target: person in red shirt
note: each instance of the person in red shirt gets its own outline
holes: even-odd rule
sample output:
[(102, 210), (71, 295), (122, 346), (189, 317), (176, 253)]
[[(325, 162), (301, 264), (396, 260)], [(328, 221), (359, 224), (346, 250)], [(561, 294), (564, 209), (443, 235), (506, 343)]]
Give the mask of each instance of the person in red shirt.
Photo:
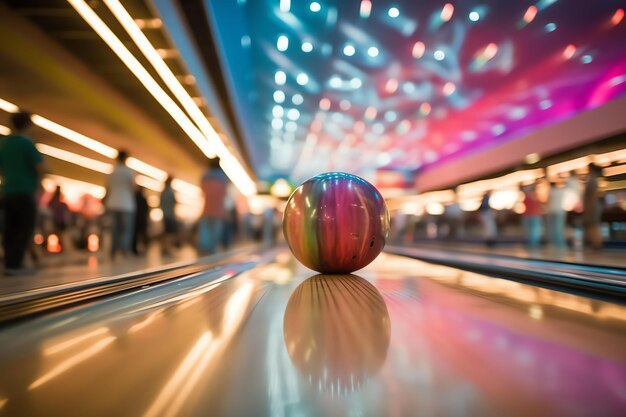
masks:
[(202, 253), (211, 254), (216, 252), (217, 246), (221, 239), (226, 218), (225, 202), (227, 187), (229, 181), (219, 164), (219, 158), (208, 160), (208, 169), (202, 177), (201, 186), (203, 191), (205, 202), (201, 219), (199, 225), (199, 249)]
[(524, 190), (524, 201), (523, 201), (525, 208), (523, 215), (524, 225), (526, 233), (527, 243), (530, 248), (537, 248), (541, 241), (543, 208), (536, 192), (536, 185), (534, 184)]

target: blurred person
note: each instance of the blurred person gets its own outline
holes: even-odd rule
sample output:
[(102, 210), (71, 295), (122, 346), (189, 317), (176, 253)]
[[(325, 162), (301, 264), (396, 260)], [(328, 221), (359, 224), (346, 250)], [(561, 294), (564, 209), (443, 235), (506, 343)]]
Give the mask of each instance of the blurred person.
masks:
[(236, 188), (232, 182), (228, 182), (226, 193), (224, 204), (225, 204), (225, 213), (226, 217), (222, 234), (222, 245), (225, 250), (229, 248), (233, 242), (238, 228), (237, 222), (238, 216), (237, 217), (236, 202), (237, 192)]
[(219, 158), (208, 159), (208, 168), (201, 180), (201, 187), (203, 191), (205, 203), (199, 225), (199, 250), (210, 255), (216, 252), (218, 244), (221, 240), (224, 223), (226, 217), (225, 202), (227, 187), (229, 181), (219, 164)]
[(148, 245), (148, 235), (149, 209), (148, 202), (142, 187), (137, 187), (134, 194), (135, 200), (135, 207), (134, 228), (132, 244), (132, 251), (136, 256), (146, 252)]
[(110, 254), (113, 259), (118, 253), (123, 256), (129, 254), (131, 249), (134, 229), (134, 223), (136, 207), (134, 193), (136, 187), (135, 182), (135, 173), (125, 164), (129, 154), (124, 150), (120, 150), (112, 173), (108, 176), (105, 199), (105, 206), (107, 211), (111, 217), (111, 243)]
[(461, 208), (458, 200), (458, 196), (456, 192), (456, 188), (454, 188), (455, 197), (452, 203), (445, 207), (445, 216), (447, 223), (448, 221), (449, 229), (448, 237), (451, 239), (456, 239), (462, 237), (464, 233), (464, 223), (463, 212)]
[(44, 160), (29, 136), (32, 126), (31, 115), (26, 112), (19, 112), (11, 115), (12, 134), (0, 141), (0, 171), (2, 175), (1, 205), (4, 211), (4, 232), (3, 239), (5, 274), (10, 275), (19, 275), (31, 272), (23, 267), (24, 256), (31, 243), (36, 221), (37, 209), (36, 194), (38, 190), (41, 178), (45, 170)]
[(172, 185), (172, 177), (168, 176), (163, 190), (160, 196), (160, 206), (163, 213), (163, 218), (164, 230), (162, 242), (162, 254), (166, 256), (170, 256), (175, 245), (178, 231), (175, 213), (175, 208), (177, 203)]
[(552, 182), (551, 181), (547, 207), (547, 222), (549, 242), (556, 248), (561, 250), (566, 247), (566, 240), (565, 235), (567, 214), (565, 208), (565, 200), (567, 189), (562, 183)]
[(600, 196), (598, 179), (601, 175), (602, 170), (598, 165), (590, 164), (588, 168), (589, 170), (588, 177), (585, 185), (583, 197), (583, 209), (582, 218), (586, 240), (594, 250), (598, 250), (602, 248), (602, 238), (600, 230), (602, 211), (602, 206)]
[(541, 242), (543, 209), (537, 193), (536, 183), (523, 189), (524, 197), (523, 203), (525, 207), (523, 214), (523, 219), (527, 242), (528, 246), (531, 248), (537, 248)]
[(483, 233), (487, 246), (494, 246), (497, 233), (497, 226), (493, 209), (490, 207), (489, 202), (491, 195), (491, 191), (487, 191), (484, 195), (479, 208), (480, 219), (483, 226)]
[(65, 250), (69, 249), (68, 240), (65, 236), (68, 227), (70, 210), (63, 199), (62, 190), (60, 186), (57, 186), (51, 199), (49, 200), (48, 205), (52, 218), (53, 228), (53, 232), (59, 237), (61, 244), (61, 248)]

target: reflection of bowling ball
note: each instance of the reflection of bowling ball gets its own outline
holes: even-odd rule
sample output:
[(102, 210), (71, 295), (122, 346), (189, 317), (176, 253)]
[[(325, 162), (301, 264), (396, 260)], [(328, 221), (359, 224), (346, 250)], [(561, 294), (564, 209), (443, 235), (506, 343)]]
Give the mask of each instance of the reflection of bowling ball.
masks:
[(379, 371), (385, 360), (390, 338), (390, 321), (385, 303), (377, 289), (369, 282), (355, 275), (317, 275), (306, 280), (295, 289), (289, 300), (284, 317), (284, 336), (287, 349), (292, 361), (299, 370), (313, 385), (323, 387), (324, 391), (337, 390), (344, 392), (353, 390)]
[(308, 180), (298, 187), (290, 197), (285, 210), (283, 222), (283, 231), (287, 242), (295, 257), (305, 266), (323, 273), (348, 273), (362, 268), (374, 260), (384, 247), (389, 227), (389, 217), (386, 205), (381, 195), (375, 187), (363, 179), (347, 173), (333, 172), (319, 175)]

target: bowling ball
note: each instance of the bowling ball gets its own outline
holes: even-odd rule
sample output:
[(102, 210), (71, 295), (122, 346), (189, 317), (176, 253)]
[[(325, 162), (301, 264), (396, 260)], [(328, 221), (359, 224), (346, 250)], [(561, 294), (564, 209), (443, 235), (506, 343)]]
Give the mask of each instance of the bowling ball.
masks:
[(297, 287), (291, 295), (284, 313), (283, 326), (283, 334), (286, 348), (293, 364), (314, 389), (320, 389), (325, 392), (348, 393), (359, 388), (379, 372), (385, 361), (390, 340), (390, 318), (384, 301), (380, 293), (370, 282), (356, 275), (320, 275), (307, 279)]
[(383, 198), (374, 186), (362, 178), (342, 172), (331, 172), (316, 176), (306, 181), (293, 192), (286, 205), (283, 221), (283, 232), (290, 249), (296, 258), (307, 267), (322, 273), (347, 273), (363, 268), (376, 258), (384, 247), (389, 227), (389, 214)]

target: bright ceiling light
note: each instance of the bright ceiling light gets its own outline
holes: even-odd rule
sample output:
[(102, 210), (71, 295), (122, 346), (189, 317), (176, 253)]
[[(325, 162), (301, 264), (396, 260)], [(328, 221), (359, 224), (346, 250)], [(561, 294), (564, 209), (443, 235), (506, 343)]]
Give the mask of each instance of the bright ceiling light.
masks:
[(412, 51), (412, 56), (417, 59), (421, 58), (424, 55), (425, 51), (425, 46), (424, 42), (418, 41), (414, 44)]
[(300, 115), (300, 112), (296, 109), (290, 109), (287, 113), (288, 120), (289, 119), (295, 121), (299, 119)]
[(286, 35), (280, 35), (277, 40), (277, 49), (280, 51), (286, 51), (288, 48), (289, 41)]
[(2, 125), (0, 125), (0, 135), (2, 135), (7, 136), (11, 134), (11, 130), (9, 127)]
[(454, 11), (454, 6), (450, 3), (446, 3), (442, 9), (440, 16), (442, 20), (442, 21), (447, 22), (452, 18)]
[(525, 13), (523, 17), (523, 20), (527, 23), (531, 23), (537, 15), (538, 11), (537, 7), (534, 5), (530, 5), (532, 6), (529, 6)]
[(321, 9), (321, 7), (319, 3), (317, 2), (312, 2), (309, 7), (312, 12), (319, 12)]
[(388, 11), (388, 13), (389, 17), (393, 18), (397, 18), (400, 14), (399, 9), (395, 7), (391, 7)]
[(285, 100), (285, 95), (283, 91), (277, 90), (273, 93), (273, 98), (276, 103), (283, 103)]
[(456, 85), (452, 82), (446, 82), (443, 87), (443, 91), (444, 95), (448, 96), (452, 94), (453, 94), (456, 89)]
[(370, 0), (362, 0), (360, 5), (360, 9), (359, 13), (362, 18), (367, 18), (370, 16), (371, 12), (372, 5)]
[(271, 125), (274, 130), (278, 130), (282, 129), (283, 125), (283, 121), (280, 119), (276, 118), (272, 120)]
[(302, 86), (306, 85), (309, 81), (309, 78), (307, 74), (305, 73), (301, 73), (297, 75), (296, 80), (297, 83)]
[(136, 175), (135, 180), (136, 184), (140, 186), (151, 190), (157, 192), (163, 191), (164, 183), (144, 175)]
[(379, 49), (373, 46), (369, 48), (368, 49), (368, 55), (373, 58), (377, 57), (379, 54)]
[(436, 50), (433, 54), (434, 59), (440, 61), (442, 61), (444, 58), (445, 60), (445, 53), (441, 50)]
[(285, 130), (288, 132), (294, 132), (296, 131), (298, 126), (296, 122), (292, 121), (287, 121), (289, 122), (285, 123)]
[(284, 71), (276, 71), (275, 76), (275, 81), (277, 85), (284, 85), (286, 82), (286, 75)]
[(126, 161), (126, 165), (130, 168), (138, 172), (145, 174), (154, 178), (161, 181), (165, 181), (168, 176), (167, 172), (135, 158), (130, 156)]
[(100, 154), (112, 159), (116, 158), (118, 154), (117, 150), (100, 142), (67, 128), (41, 116), (34, 114), (31, 118), (32, 122), (36, 125), (42, 128), (67, 139), (73, 142), (90, 149)]
[(479, 21), (480, 17), (480, 15), (477, 11), (473, 11), (469, 13), (469, 20), (473, 22), (475, 22)]
[(618, 8), (611, 18), (611, 24), (613, 25), (617, 25), (624, 19), (625, 13), (624, 9), (620, 8)]
[(313, 46), (311, 42), (306, 41), (302, 43), (302, 47), (301, 48), (303, 52), (308, 53), (312, 51), (313, 50)]
[(289, 12), (290, 10), (291, 4), (291, 0), (280, 0), (279, 7), (280, 11), (284, 13)]
[(332, 76), (329, 81), (329, 85), (333, 88), (340, 88), (342, 85), (342, 79), (337, 76)]
[(113, 165), (109, 163), (103, 162), (61, 149), (41, 143), (37, 143), (36, 147), (42, 154), (74, 164), (91, 170), (105, 174), (110, 174), (113, 170)]
[(576, 46), (572, 44), (570, 44), (564, 49), (563, 53), (563, 57), (566, 59), (569, 59), (573, 57), (576, 51)]
[(350, 44), (346, 44), (343, 49), (343, 53), (347, 56), (352, 56), (355, 54), (355, 50), (354, 46)]
[(15, 113), (19, 112), (19, 107), (14, 104), (2, 99), (0, 99), (0, 109), (10, 113)]
[[(211, 144), (219, 149), (224, 147), (216, 133), (211, 137), (215, 138), (213, 143), (202, 133), (164, 90), (160, 86), (149, 73), (121, 41), (87, 4), (84, 0), (67, 0), (122, 61), (143, 85), (146, 89), (170, 115), (207, 157), (214, 157), (216, 153)], [(147, 58), (152, 62), (161, 62), (166, 69), (167, 66), (134, 22), (128, 15), (117, 0), (106, 0), (107, 4), (129, 33), (145, 55), (150, 47), (152, 52)], [(170, 88), (177, 84), (183, 91), (184, 88), (172, 73), (172, 77), (164, 78)], [(201, 113), (189, 95), (186, 93), (191, 105)], [(123, 18), (124, 13), (129, 18), (130, 22)], [(144, 39), (146, 43), (139, 43), (139, 39)], [(171, 72), (168, 67), (167, 71)]]
[(284, 115), (284, 111), (283, 107), (279, 105), (275, 105), (272, 110), (272, 114), (275, 118), (279, 118), (283, 116)]
[(397, 79), (395, 78), (390, 78), (385, 85), (385, 91), (390, 94), (392, 94), (396, 92), (398, 88), (399, 84)]
[(302, 95), (297, 93), (292, 96), (292, 103), (295, 105), (299, 105), (303, 103), (304, 99)]
[(350, 86), (355, 89), (357, 89), (361, 87), (362, 86), (362, 82), (359, 78), (355, 77), (350, 80)]
[[(194, 135), (197, 140), (190, 136), (201, 150), (209, 157), (216, 155), (221, 156), (230, 152), (226, 147), (222, 139), (208, 120), (196, 102), (174, 74), (158, 52), (135, 23), (127, 11), (121, 4), (119, 0), (104, 0), (106, 4), (162, 79), (198, 127), (205, 138), (215, 149), (205, 149), (205, 144), (197, 134), (197, 130), (194, 125), (183, 121), (188, 127), (188, 131)], [(195, 82), (195, 77), (188, 75), (184, 77), (185, 83)], [(104, 35), (96, 30), (105, 41)], [(122, 57), (116, 52), (121, 59)], [(113, 45), (109, 44), (113, 49)]]

